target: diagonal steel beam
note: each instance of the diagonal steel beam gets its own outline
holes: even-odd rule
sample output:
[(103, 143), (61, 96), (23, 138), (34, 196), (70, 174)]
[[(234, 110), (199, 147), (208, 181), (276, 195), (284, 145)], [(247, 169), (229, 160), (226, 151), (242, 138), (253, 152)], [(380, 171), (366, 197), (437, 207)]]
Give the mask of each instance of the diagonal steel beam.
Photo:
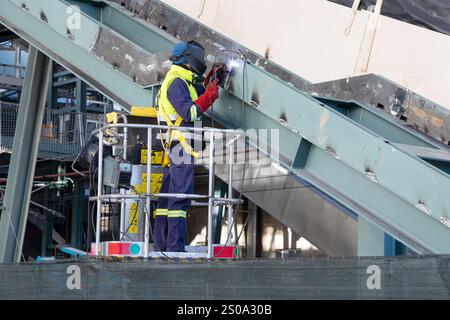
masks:
[[(0, 11), (0, 21), (12, 31), (75, 74), (84, 81), (127, 109), (133, 105), (147, 105), (151, 99), (150, 93), (142, 87), (132, 81), (125, 75), (116, 71), (112, 65), (105, 63), (90, 53), (91, 47), (102, 25), (92, 17), (82, 12), (77, 11), (77, 7), (72, 7), (70, 2), (57, 0), (53, 1), (41, 0), (27, 0), (21, 1), (10, 0), (2, 2), (2, 7)], [(90, 12), (93, 16), (99, 16), (99, 8), (93, 6)]]
[(20, 262), (24, 237), (28, 215), (29, 205), (38, 149), (40, 135), (44, 113), (50, 73), (51, 62), (49, 58), (33, 47), (30, 47), (27, 69), (19, 107), (16, 128), (5, 196), (0, 221), (0, 262), (5, 263)]

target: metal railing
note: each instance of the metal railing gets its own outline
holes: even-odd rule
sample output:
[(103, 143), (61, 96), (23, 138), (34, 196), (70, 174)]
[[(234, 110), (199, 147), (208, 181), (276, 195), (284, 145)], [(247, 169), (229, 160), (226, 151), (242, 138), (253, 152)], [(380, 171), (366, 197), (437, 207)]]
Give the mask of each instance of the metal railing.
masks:
[[(39, 151), (39, 157), (44, 158), (62, 157), (67, 158), (75, 157), (81, 150), (85, 143), (89, 138), (91, 132), (104, 125), (103, 114), (93, 114), (70, 112), (46, 109), (44, 117), (40, 136)], [(1, 152), (11, 152), (15, 133), (19, 104), (0, 102), (0, 148)]]
[[(241, 199), (232, 198), (233, 165), (234, 161), (234, 145), (243, 133), (235, 130), (227, 130), (192, 127), (194, 128), (180, 127), (176, 128), (182, 132), (201, 133), (205, 133), (209, 135), (209, 149), (208, 156), (202, 158), (202, 165), (208, 165), (209, 171), (208, 179), (209, 183), (207, 195), (193, 194), (152, 193), (151, 178), (146, 179), (146, 194), (124, 194), (123, 192), (116, 194), (103, 194), (103, 151), (106, 132), (123, 138), (125, 151), (126, 149), (126, 134), (120, 134), (117, 129), (122, 127), (124, 132), (131, 128), (142, 129), (147, 129), (147, 150), (152, 150), (153, 130), (158, 131), (171, 129), (167, 126), (120, 123), (105, 126), (91, 133), (98, 136), (99, 145), (98, 152), (99, 155), (97, 188), (98, 192), (97, 196), (90, 197), (90, 201), (97, 201), (96, 229), (95, 236), (96, 237), (94, 254), (98, 256), (100, 252), (101, 233), (99, 231), (101, 227), (102, 209), (103, 202), (123, 202), (127, 199), (133, 199), (142, 201), (146, 200), (145, 207), (144, 254), (144, 259), (149, 256), (150, 219), (151, 205), (151, 200), (161, 197), (170, 198), (179, 198), (196, 200), (207, 199), (209, 202), (202, 202), (192, 203), (195, 205), (208, 207), (208, 235), (207, 258), (213, 258), (213, 207), (219, 205), (226, 205), (229, 211), (229, 217), (233, 217), (233, 205), (238, 205), (244, 201)], [(229, 173), (228, 180), (229, 190), (227, 198), (215, 197), (215, 165), (216, 135), (223, 140), (223, 134), (231, 138), (224, 146), (229, 152)], [(151, 177), (152, 171), (152, 153), (147, 151), (146, 168), (147, 177)], [(125, 214), (122, 210), (121, 215)]]

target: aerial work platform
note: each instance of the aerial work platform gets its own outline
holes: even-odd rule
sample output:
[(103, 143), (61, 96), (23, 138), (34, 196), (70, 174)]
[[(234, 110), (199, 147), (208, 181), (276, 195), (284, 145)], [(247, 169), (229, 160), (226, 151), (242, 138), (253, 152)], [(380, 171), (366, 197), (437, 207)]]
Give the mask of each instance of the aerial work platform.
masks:
[[(184, 133), (199, 134), (207, 137), (208, 147), (204, 150), (200, 151), (201, 155), (193, 164), (207, 166), (209, 172), (208, 177), (208, 194), (177, 194), (160, 192), (161, 186), (152, 171), (162, 168), (154, 165), (159, 162), (154, 151), (153, 143), (156, 134), (171, 127), (152, 124), (129, 124), (126, 116), (121, 116), (125, 119), (125, 123), (110, 124), (93, 132), (98, 138), (97, 194), (89, 199), (96, 203), (97, 215), (96, 213), (95, 242), (91, 247), (91, 252), (93, 256), (106, 255), (153, 257), (184, 258), (239, 258), (239, 249), (234, 240), (229, 241), (231, 236), (231, 227), (226, 243), (222, 245), (214, 243), (213, 218), (213, 211), (216, 206), (227, 206), (229, 226), (235, 226), (235, 209), (244, 202), (242, 198), (233, 198), (232, 186), (235, 160), (235, 145), (244, 138), (240, 131), (193, 127), (194, 128), (177, 128)], [(186, 247), (186, 252), (159, 252), (151, 251), (150, 244), (150, 238), (154, 239), (152, 221), (152, 201), (162, 198), (175, 198), (190, 199), (193, 206), (202, 206), (207, 208), (207, 244), (206, 248)], [(105, 142), (109, 139), (117, 142), (109, 144), (113, 147), (112, 156), (122, 155), (120, 159), (127, 159), (129, 135), (133, 129), (142, 130), (144, 134), (141, 138), (145, 141), (145, 152), (139, 151), (139, 163), (144, 163), (145, 172), (135, 172), (135, 176), (140, 176), (133, 178), (133, 167), (140, 169), (141, 165), (134, 165), (127, 161), (115, 158), (105, 157), (104, 148)], [(103, 211), (103, 206), (113, 203), (120, 204), (120, 233), (121, 241), (107, 242), (101, 242), (101, 227)], [(228, 156), (225, 162), (228, 169), (228, 184), (229, 188), (228, 197), (224, 198), (215, 195), (215, 169), (217, 161), (217, 154), (216, 150), (220, 140)], [(126, 236), (130, 237), (131, 227), (139, 242), (122, 241)], [(106, 169), (107, 160), (121, 162)], [(107, 193), (104, 186), (108, 184), (113, 187)], [(125, 179), (119, 177), (124, 171)], [(127, 194), (125, 189), (129, 189), (133, 192)], [(142, 160), (142, 154), (146, 154), (146, 158)], [(127, 167), (123, 170), (119, 168), (123, 165)], [(133, 214), (131, 207), (135, 204)], [(120, 185), (119, 180), (125, 180)], [(111, 176), (117, 177), (112, 181)], [(127, 204), (128, 199), (133, 202)], [(130, 208), (126, 209), (128, 204)]]

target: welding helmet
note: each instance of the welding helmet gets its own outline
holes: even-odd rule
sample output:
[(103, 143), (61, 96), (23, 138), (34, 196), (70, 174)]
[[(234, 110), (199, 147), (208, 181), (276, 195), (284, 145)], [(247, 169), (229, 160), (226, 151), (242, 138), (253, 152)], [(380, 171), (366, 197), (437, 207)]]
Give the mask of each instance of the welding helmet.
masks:
[(195, 41), (190, 41), (186, 43), (184, 42), (177, 43), (174, 48), (172, 52), (172, 56), (169, 58), (177, 65), (188, 64), (195, 73), (200, 76), (204, 74), (207, 68), (205, 60), (205, 50), (202, 45)]

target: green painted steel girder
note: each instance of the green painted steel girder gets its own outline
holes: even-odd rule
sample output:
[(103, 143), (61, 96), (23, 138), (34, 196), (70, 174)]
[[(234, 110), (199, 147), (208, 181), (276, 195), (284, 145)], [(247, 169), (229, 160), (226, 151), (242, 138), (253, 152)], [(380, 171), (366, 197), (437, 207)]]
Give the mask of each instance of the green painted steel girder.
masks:
[[(224, 93), (215, 105), (215, 119), (228, 127), (276, 129), (280, 130), (279, 150), (281, 163), (294, 174), (307, 181), (421, 253), (450, 253), (450, 228), (444, 223), (450, 212), (450, 179), (448, 174), (406, 150), (399, 143), (437, 149), (438, 147), (425, 141), (411, 132), (382, 117), (377, 117), (362, 111), (365, 107), (356, 105), (351, 111), (346, 105), (340, 110), (339, 103), (325, 102), (315, 99), (275, 76), (259, 66), (246, 63), (241, 59), (228, 91)], [(95, 6), (87, 8), (89, 2), (83, 1), (83, 11), (81, 15), (82, 28), (68, 34), (66, 25), (68, 5), (80, 2), (56, 0), (50, 5), (45, 0), (6, 0), (0, 12), (0, 20), (8, 27), (118, 103), (125, 105), (149, 105), (149, 93), (111, 65), (96, 58), (90, 51), (93, 42), (100, 27), (109, 28), (121, 35), (135, 46), (153, 54), (167, 50), (176, 40), (174, 35), (170, 35), (144, 21), (133, 18), (129, 12), (105, 1), (92, 2)]]
[(31, 46), (20, 103), (12, 152), (8, 174), (8, 178), (0, 222), (0, 263), (7, 263), (20, 262), (24, 237), (28, 218), (28, 214), (38, 149), (39, 140), (44, 114), (51, 67), (50, 59)]
[[(101, 61), (90, 53), (91, 47), (101, 24), (96, 20), (82, 11), (78, 13), (68, 9), (71, 4), (65, 1), (29, 0), (8, 0), (2, 2), (2, 8), (0, 12), (0, 21), (11, 30), (51, 58), (59, 63), (108, 97), (126, 108), (133, 105), (147, 105), (150, 98), (149, 92), (129, 79), (124, 75), (115, 71), (113, 66)], [(93, 7), (91, 12), (99, 12), (100, 7)]]
[(120, 34), (149, 52), (155, 53), (160, 52), (170, 52), (172, 49), (174, 44), (179, 41), (177, 38), (150, 24), (141, 22), (140, 20), (135, 19), (131, 19), (129, 12), (122, 10), (116, 3), (109, 3), (103, 5), (101, 11), (101, 23), (121, 33)]
[[(270, 121), (277, 123), (313, 144), (317, 148), (328, 153), (335, 159), (334, 163), (347, 166), (366, 180), (366, 185), (375, 184), (409, 204), (411, 214), (408, 218), (414, 220), (417, 214), (425, 215), (431, 223), (435, 222), (446, 231), (447, 239), (450, 239), (450, 229), (441, 222), (441, 218), (448, 217), (450, 210), (450, 180), (449, 175), (421, 159), (404, 151), (380, 134), (376, 133), (324, 104), (312, 98), (261, 70), (248, 66), (246, 74), (246, 92), (242, 94), (242, 86), (234, 85), (236, 95), (244, 100), (248, 110), (254, 106), (259, 113), (246, 118), (254, 122), (261, 122), (258, 126), (256, 123), (246, 124), (242, 123), (243, 116), (242, 107), (238, 102), (231, 99), (221, 99), (215, 108), (215, 116), (226, 124), (241, 127), (269, 128)], [(294, 144), (289, 144), (284, 139), (279, 152), (288, 159), (294, 159), (297, 149)], [(366, 193), (357, 201), (364, 202), (366, 198), (376, 198), (376, 194)], [(347, 178), (346, 187), (342, 191), (352, 187), (352, 180)], [(234, 81), (239, 81), (240, 74), (236, 74)], [(450, 251), (450, 242), (444, 244)], [(383, 203), (383, 197), (377, 200)]]
[[(449, 228), (442, 223), (407, 202), (396, 194), (387, 190), (371, 179), (342, 162), (336, 155), (329, 150), (323, 150), (291, 130), (287, 130), (279, 121), (273, 121), (253, 107), (246, 105), (244, 110), (233, 95), (225, 94), (215, 106), (214, 119), (220, 119), (226, 127), (245, 127), (259, 129), (279, 129), (280, 141), (279, 149), (280, 155), (280, 161), (291, 173), (314, 186), (321, 191), (399, 240), (419, 253), (440, 253), (447, 252), (448, 248)], [(245, 117), (246, 123), (242, 123)]]

